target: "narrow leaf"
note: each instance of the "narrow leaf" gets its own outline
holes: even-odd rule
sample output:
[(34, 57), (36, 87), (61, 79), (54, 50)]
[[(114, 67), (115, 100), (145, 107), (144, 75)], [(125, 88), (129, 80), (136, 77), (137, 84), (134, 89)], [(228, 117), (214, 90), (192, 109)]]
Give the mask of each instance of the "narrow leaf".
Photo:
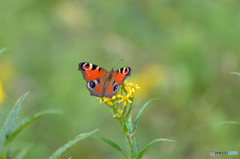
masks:
[(125, 135), (125, 141), (127, 153), (128, 155), (130, 151), (129, 148), (129, 142), (127, 137)]
[(98, 131), (97, 129), (95, 130), (94, 130), (88, 133), (84, 133), (79, 135), (72, 140), (71, 139), (68, 143), (61, 147), (52, 154), (49, 158), (50, 159), (58, 159), (61, 155), (72, 147), (83, 139), (87, 138), (88, 137)]
[(14, 131), (16, 127), (17, 126), (16, 121), (18, 117), (19, 111), (22, 103), (24, 99), (29, 93), (28, 92), (26, 93), (19, 98), (15, 104), (15, 105), (12, 109), (8, 115), (6, 120), (0, 132), (0, 150), (3, 150), (3, 146), (5, 142)]
[(46, 110), (41, 112), (40, 112), (34, 115), (33, 117), (29, 118), (22, 119), (17, 125), (14, 131), (7, 139), (4, 144), (5, 145), (9, 144), (17, 134), (18, 134), (26, 127), (35, 121), (39, 119), (44, 116), (52, 114), (62, 113), (61, 112), (60, 110)]
[(157, 138), (159, 139), (155, 139), (151, 142), (143, 149), (140, 151), (136, 158), (137, 159), (141, 159), (143, 155), (148, 149), (151, 145), (157, 142), (164, 142), (162, 141), (167, 142), (177, 142), (175, 140), (171, 140), (163, 138)]
[(140, 121), (141, 117), (142, 114), (144, 110), (148, 105), (150, 103), (153, 101), (157, 100), (161, 100), (158, 98), (154, 98), (156, 99), (152, 99), (145, 103), (144, 105), (139, 112), (135, 120), (134, 119), (133, 131), (133, 133), (136, 129)]
[(128, 131), (128, 129), (126, 123), (124, 123), (122, 127), (122, 131), (126, 134)]
[(132, 157), (134, 158), (136, 157), (139, 151), (138, 148), (138, 144), (136, 136), (134, 132), (133, 132), (132, 117), (131, 115), (126, 123), (125, 123), (128, 129), (128, 134), (127, 132), (128, 137), (127, 137), (126, 136), (127, 148), (128, 154), (130, 150), (129, 145), (129, 141), (128, 136), (129, 137), (131, 138), (130, 141), (132, 138), (132, 149), (131, 147)]
[(223, 121), (219, 123), (215, 126), (225, 125), (223, 124), (228, 124), (233, 125), (240, 126), (240, 122), (234, 121)]
[(133, 137), (132, 148), (132, 154), (133, 158), (137, 158), (135, 157), (137, 156), (139, 152), (137, 138), (135, 133)]
[(132, 116), (131, 115), (128, 119), (128, 122), (127, 120), (126, 125), (128, 129), (128, 134), (132, 134), (133, 130), (132, 120)]
[(136, 102), (132, 104), (127, 112), (127, 115), (126, 113), (125, 118), (129, 118), (128, 117), (130, 113), (134, 108), (136, 105), (139, 105), (137, 104), (141, 102), (139, 101), (137, 102)]
[(230, 72), (239, 76), (240, 76), (240, 73), (236, 72)]
[(112, 141), (101, 136), (95, 134), (91, 134), (93, 135), (90, 135), (90, 137), (97, 139), (104, 142), (112, 147), (123, 154), (126, 159), (127, 159), (127, 156), (126, 155), (120, 147), (120, 146), (115, 143)]

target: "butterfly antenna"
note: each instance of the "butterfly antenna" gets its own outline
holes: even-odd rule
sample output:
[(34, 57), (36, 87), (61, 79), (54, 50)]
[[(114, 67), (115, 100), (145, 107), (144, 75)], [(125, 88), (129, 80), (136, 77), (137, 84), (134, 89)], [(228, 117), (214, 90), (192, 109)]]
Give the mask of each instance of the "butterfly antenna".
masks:
[(123, 61), (123, 58), (121, 58), (119, 62), (115, 64), (113, 68), (114, 68), (118, 65)]

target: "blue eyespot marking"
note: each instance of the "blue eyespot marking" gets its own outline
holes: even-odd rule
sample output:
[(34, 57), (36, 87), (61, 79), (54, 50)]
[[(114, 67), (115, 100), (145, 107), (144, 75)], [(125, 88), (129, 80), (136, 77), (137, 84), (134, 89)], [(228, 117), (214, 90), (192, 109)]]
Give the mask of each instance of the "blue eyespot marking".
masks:
[(93, 88), (96, 86), (94, 82), (92, 80), (89, 84), (90, 87)]
[(117, 91), (119, 87), (119, 85), (116, 85), (113, 87), (113, 91)]

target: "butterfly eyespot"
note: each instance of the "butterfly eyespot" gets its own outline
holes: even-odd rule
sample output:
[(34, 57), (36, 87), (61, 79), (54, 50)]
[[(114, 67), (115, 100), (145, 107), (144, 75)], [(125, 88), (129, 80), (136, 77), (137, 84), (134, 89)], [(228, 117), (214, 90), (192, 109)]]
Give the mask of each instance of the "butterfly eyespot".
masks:
[(92, 80), (89, 84), (90, 87), (93, 88), (97, 85), (95, 84)]
[(116, 85), (113, 87), (113, 91), (117, 91), (119, 87), (119, 85)]

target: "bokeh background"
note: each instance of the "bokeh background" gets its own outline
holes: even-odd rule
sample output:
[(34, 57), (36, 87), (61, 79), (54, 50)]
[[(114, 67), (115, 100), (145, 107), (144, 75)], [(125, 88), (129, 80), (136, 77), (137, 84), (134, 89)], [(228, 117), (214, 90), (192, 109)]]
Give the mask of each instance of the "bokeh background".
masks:
[[(54, 115), (43, 118), (27, 128), (14, 141), (15, 152), (30, 145), (30, 150), (26, 158), (46, 158), (55, 150), (80, 133), (90, 131), (96, 128), (100, 128), (98, 134), (108, 138), (120, 144), (121, 148), (125, 146), (124, 136), (118, 122), (114, 120), (107, 105), (100, 104), (98, 99), (89, 95), (81, 73), (77, 70), (79, 62), (91, 62), (109, 70), (118, 63), (115, 69), (125, 66), (132, 67), (132, 75), (127, 81), (137, 83), (141, 88), (136, 95), (136, 99), (139, 103), (134, 112), (133, 117), (147, 100), (158, 97), (162, 99), (151, 104), (145, 111), (137, 132), (140, 148), (155, 138), (162, 137), (176, 140), (176, 143), (158, 143), (152, 146), (147, 152), (143, 159), (181, 159), (192, 158), (196, 159), (213, 158), (209, 155), (210, 150), (223, 151), (240, 151), (239, 127), (228, 125), (216, 127), (217, 123), (226, 120), (240, 121), (239, 115), (240, 109), (240, 77), (229, 72), (240, 72), (240, 2), (236, 0), (201, 0), (193, 1), (183, 0), (179, 1), (169, 0), (103, 0), (99, 1), (89, 0), (58, 0), (53, 1), (39, 0), (9, 0), (0, 2), (0, 48), (7, 48), (0, 57), (0, 126), (19, 96), (28, 91), (32, 92), (24, 102), (21, 112), (21, 118), (30, 116), (39, 111), (46, 109), (63, 109), (64, 115)], [(63, 157), (91, 159), (115, 159), (122, 158), (121, 154), (105, 144), (93, 139), (86, 139), (67, 152)], [(122, 58), (123, 62), (119, 63)]]

